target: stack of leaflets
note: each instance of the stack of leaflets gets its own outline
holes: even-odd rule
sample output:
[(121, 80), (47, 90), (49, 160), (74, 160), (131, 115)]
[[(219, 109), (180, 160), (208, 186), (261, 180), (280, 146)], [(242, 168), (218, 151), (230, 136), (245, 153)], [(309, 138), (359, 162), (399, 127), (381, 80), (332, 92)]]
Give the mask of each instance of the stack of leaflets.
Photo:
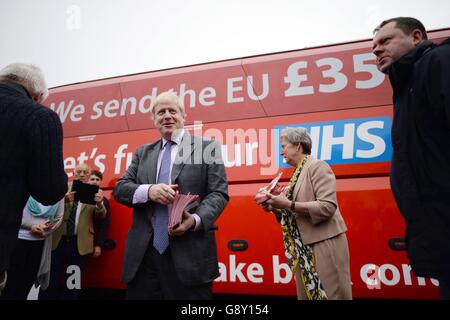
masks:
[(187, 195), (176, 192), (174, 200), (172, 204), (172, 207), (169, 213), (169, 217), (168, 228), (172, 228), (176, 226), (181, 223), (182, 219), (183, 211), (187, 211), (199, 203), (196, 201), (200, 198), (198, 195), (193, 195), (189, 193)]
[(281, 171), (270, 183), (270, 184), (264, 187), (259, 189), (259, 190), (255, 196), (255, 201), (258, 205), (264, 203), (267, 199), (268, 201), (267, 193), (270, 193), (274, 195), (278, 195), (287, 190), (288, 186), (289, 185), (282, 185), (278, 183), (278, 182), (282, 175)]

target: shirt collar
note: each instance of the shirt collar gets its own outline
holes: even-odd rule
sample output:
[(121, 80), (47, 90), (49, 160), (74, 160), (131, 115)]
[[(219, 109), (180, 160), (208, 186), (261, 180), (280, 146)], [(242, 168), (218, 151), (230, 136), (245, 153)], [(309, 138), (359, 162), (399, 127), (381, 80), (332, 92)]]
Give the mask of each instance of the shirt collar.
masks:
[(6, 80), (2, 80), (1, 79), (0, 84), (2, 84), (13, 89), (24, 96), (28, 97), (28, 98), (32, 99), (31, 95), (29, 93), (25, 87), (18, 83), (12, 81)]
[[(171, 140), (173, 142), (177, 145), (180, 145), (182, 139), (184, 135), (185, 130), (183, 127), (181, 130), (177, 131), (178, 135)], [(164, 138), (162, 138), (162, 144), (161, 148), (164, 148), (165, 146), (168, 141)]]
[(412, 78), (412, 75), (415, 63), (421, 58), (428, 52), (436, 46), (432, 41), (425, 40), (418, 46), (407, 53), (402, 57), (390, 65), (389, 70), (389, 76), (392, 87), (394, 91), (394, 96), (396, 91), (401, 90), (405, 87), (409, 86), (409, 83)]

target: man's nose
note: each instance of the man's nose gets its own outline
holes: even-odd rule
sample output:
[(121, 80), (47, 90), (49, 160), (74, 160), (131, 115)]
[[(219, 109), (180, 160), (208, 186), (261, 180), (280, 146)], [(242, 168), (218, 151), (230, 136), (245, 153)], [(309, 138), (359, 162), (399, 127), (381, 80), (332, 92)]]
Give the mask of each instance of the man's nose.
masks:
[(381, 46), (377, 45), (374, 48), (373, 46), (372, 52), (374, 55), (378, 57), (382, 52), (383, 51)]

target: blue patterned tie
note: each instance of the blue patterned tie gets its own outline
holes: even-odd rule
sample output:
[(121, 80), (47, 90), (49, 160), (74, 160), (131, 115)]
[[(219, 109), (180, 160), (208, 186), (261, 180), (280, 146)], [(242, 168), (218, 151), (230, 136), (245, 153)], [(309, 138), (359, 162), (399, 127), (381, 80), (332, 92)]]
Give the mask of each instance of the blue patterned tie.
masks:
[[(162, 255), (169, 245), (168, 228), (168, 205), (156, 204), (154, 213), (153, 230), (154, 228), (153, 241), (153, 245), (157, 251)], [(165, 146), (161, 160), (161, 164), (159, 173), (157, 183), (169, 184), (169, 176), (171, 161), (171, 149), (174, 142), (168, 141)]]

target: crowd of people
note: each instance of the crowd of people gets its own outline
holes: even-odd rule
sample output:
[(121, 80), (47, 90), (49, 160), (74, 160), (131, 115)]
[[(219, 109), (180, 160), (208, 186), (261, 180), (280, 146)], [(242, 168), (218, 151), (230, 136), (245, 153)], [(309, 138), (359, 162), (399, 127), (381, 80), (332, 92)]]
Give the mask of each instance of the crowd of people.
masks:
[[(69, 265), (77, 265), (81, 273), (89, 256), (97, 257), (101, 255), (109, 224), (109, 205), (100, 188), (96, 191), (91, 202), (85, 203), (78, 199), (74, 182), (99, 186), (103, 178), (102, 173), (83, 163), (76, 167), (70, 184), (64, 168), (62, 148), (63, 130), (57, 114), (41, 104), (49, 93), (42, 72), (34, 65), (15, 63), (0, 70), (0, 164), (3, 168), (0, 179), (0, 299), (25, 299), (33, 284), (40, 287), (39, 299), (78, 299), (80, 287), (68, 288), (60, 279)], [(178, 96), (172, 92), (163, 92), (151, 102), (152, 119), (161, 138), (137, 149), (127, 170), (117, 182), (112, 193), (116, 201), (133, 209), (132, 224), (126, 239), (121, 280), (127, 285), (126, 298), (131, 300), (154, 299), (212, 299), (212, 283), (219, 274), (214, 224), (229, 202), (227, 175), (218, 143), (190, 134), (184, 127), (186, 112)], [(418, 276), (439, 279), (441, 299), (450, 299), (450, 242), (447, 237), (450, 232), (450, 38), (438, 45), (428, 41), (424, 25), (415, 18), (399, 17), (384, 21), (375, 29), (372, 49), (379, 70), (388, 75), (394, 92), (392, 135), (393, 154), (390, 173), (391, 188), (398, 207), (406, 222), (406, 248), (413, 272)], [(294, 170), (288, 187), (278, 195), (267, 193), (267, 200), (261, 204), (262, 209), (273, 214), (280, 226), (287, 262), (295, 276), (297, 295), (300, 300), (352, 299), (349, 249), (346, 235), (347, 227), (340, 212), (336, 194), (336, 179), (330, 166), (311, 155), (312, 141), (305, 128), (284, 128), (280, 134), (281, 155)], [(177, 194), (198, 194), (200, 201), (183, 212), (181, 222), (168, 228), (168, 211)], [(194, 158), (196, 149), (202, 150), (203, 159)]]

